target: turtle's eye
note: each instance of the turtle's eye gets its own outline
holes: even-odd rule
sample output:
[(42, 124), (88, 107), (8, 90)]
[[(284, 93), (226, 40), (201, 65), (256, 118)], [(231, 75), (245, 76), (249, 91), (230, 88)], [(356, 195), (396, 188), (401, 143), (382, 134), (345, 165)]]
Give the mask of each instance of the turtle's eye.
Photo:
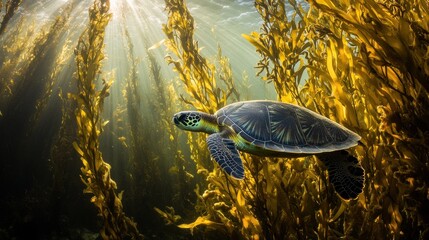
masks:
[(197, 126), (197, 125), (201, 118), (199, 114), (190, 114), (187, 118), (187, 124), (193, 127)]

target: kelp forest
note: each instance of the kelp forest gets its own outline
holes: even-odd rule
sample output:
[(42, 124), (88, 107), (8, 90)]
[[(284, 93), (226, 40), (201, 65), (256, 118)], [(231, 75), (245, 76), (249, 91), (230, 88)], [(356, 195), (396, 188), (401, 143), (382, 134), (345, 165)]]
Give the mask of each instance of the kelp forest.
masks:
[[(1, 0), (0, 6), (0, 177), (3, 184), (0, 196), (0, 239), (345, 239), (429, 239), (429, 2), (425, 0), (243, 0), (198, 1), (192, 0), (121, 1), (108, 0)], [(267, 157), (240, 152), (245, 172), (243, 181), (232, 178), (213, 160), (207, 147), (207, 133), (183, 131), (173, 124), (173, 115), (179, 111), (192, 110), (212, 114), (231, 103), (249, 100), (270, 100), (300, 105), (330, 119), (362, 136), (358, 145), (347, 150), (363, 166), (365, 178), (363, 191), (356, 199), (344, 200), (329, 182), (328, 168), (315, 156), (292, 158)]]

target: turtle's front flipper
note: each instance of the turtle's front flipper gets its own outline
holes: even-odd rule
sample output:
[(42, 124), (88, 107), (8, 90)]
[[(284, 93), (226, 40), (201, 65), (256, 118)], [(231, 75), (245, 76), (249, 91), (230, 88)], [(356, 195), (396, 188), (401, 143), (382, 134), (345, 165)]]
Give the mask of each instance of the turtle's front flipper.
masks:
[(319, 154), (318, 157), (325, 165), (328, 168), (329, 180), (333, 185), (335, 190), (339, 195), (341, 197), (346, 200), (355, 199), (362, 192), (364, 184), (364, 170), (356, 158), (352, 156), (346, 151), (343, 150), (334, 152)]
[(244, 171), (242, 161), (234, 143), (232, 139), (222, 137), (219, 133), (215, 133), (208, 136), (207, 141), (208, 147), (211, 155), (224, 171), (234, 178), (238, 179), (240, 180), (244, 178)]

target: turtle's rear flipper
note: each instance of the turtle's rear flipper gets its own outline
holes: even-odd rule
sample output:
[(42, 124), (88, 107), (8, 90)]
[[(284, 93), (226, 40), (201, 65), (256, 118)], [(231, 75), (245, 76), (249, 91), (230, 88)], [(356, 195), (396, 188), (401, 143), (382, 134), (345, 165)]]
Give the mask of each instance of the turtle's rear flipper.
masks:
[(362, 192), (364, 184), (364, 170), (357, 159), (349, 154), (347, 151), (342, 150), (334, 152), (319, 154), (318, 157), (325, 165), (328, 168), (329, 180), (340, 197), (346, 200), (355, 199)]
[(238, 179), (240, 180), (244, 178), (244, 170), (243, 166), (242, 161), (233, 141), (232, 139), (222, 137), (219, 133), (215, 133), (208, 136), (207, 141), (208, 147), (211, 155), (224, 171), (234, 178)]

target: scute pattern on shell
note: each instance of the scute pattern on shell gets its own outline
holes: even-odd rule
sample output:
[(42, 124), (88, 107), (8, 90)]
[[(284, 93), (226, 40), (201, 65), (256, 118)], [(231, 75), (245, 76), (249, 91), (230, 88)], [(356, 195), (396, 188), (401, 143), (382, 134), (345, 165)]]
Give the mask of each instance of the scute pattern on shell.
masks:
[(218, 119), (218, 124), (222, 126), (230, 126), (237, 134), (250, 143), (262, 148), (275, 151), (295, 153), (309, 153), (307, 154), (335, 151), (348, 148), (356, 145), (360, 137), (351, 131), (327, 118), (322, 116), (307, 109), (296, 105), (270, 101), (246, 101), (231, 104), (219, 110), (215, 115)]

